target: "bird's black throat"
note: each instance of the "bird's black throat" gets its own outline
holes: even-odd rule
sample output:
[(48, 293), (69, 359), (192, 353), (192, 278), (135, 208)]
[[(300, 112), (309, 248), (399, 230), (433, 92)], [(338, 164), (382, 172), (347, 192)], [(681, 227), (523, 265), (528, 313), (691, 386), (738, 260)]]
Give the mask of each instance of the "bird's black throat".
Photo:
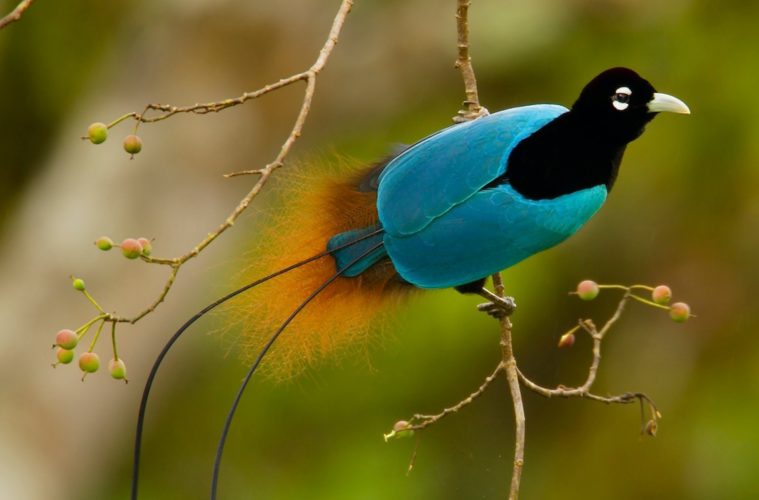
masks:
[(559, 116), (519, 143), (510, 154), (506, 173), (491, 181), (484, 189), (507, 183), (526, 198), (535, 200), (549, 199), (604, 184), (609, 191), (615, 182), (626, 145), (642, 133), (645, 123), (632, 130), (620, 130), (611, 124), (605, 124), (575, 111), (570, 111)]

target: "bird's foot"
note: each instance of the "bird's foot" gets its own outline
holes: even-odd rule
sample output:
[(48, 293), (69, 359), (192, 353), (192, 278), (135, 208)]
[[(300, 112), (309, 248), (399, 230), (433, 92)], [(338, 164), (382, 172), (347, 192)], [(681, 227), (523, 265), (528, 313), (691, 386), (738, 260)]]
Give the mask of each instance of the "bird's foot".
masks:
[(511, 315), (517, 307), (513, 297), (500, 297), (497, 295), (484, 288), (480, 291), (480, 295), (491, 301), (477, 305), (477, 309), (497, 319), (501, 319)]

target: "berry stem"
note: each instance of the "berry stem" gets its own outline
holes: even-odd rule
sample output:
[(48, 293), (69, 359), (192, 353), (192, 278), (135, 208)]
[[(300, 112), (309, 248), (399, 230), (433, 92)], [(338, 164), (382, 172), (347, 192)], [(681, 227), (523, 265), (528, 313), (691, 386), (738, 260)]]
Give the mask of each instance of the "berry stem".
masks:
[(107, 314), (104, 310), (86, 290), (82, 290), (82, 292), (85, 296), (94, 306), (102, 315), (107, 315)]
[(98, 328), (95, 335), (94, 336), (87, 352), (92, 352), (103, 328), (105, 323), (105, 320), (103, 320), (98, 327)]
[(112, 340), (113, 355), (115, 360), (118, 361), (119, 359), (117, 351), (116, 330), (116, 322), (112, 320), (112, 330), (111, 334)]
[(104, 313), (97, 316), (90, 320), (86, 323), (77, 329), (76, 332), (80, 340), (83, 337), (92, 325), (99, 320), (105, 319), (108, 314)]
[(644, 304), (654, 307), (666, 310), (671, 310), (670, 306), (662, 305), (638, 296), (634, 294), (630, 294), (630, 297)]

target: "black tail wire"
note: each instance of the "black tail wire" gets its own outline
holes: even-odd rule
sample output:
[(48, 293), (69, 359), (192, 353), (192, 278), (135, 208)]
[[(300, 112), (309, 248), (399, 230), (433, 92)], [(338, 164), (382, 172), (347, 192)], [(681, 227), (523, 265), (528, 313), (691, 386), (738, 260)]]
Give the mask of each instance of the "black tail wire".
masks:
[(217, 496), (221, 459), (233, 418), (245, 390), (253, 375), (267, 353), (280, 335), (301, 311), (318, 295), (339, 277), (349, 268), (365, 257), (381, 247), (384, 243), (380, 242), (353, 260), (343, 268), (339, 270), (315, 290), (294, 310), (269, 339), (248, 371), (238, 390), (227, 416), (218, 445), (214, 462), (210, 496), (210, 500), (216, 500)]
[[(159, 368), (167, 354), (175, 343), (190, 326), (213, 309), (235, 297), (261, 284), (295, 269), (380, 234), (384, 230), (380, 228), (353, 241), (346, 243), (293, 264), (243, 286), (227, 294), (206, 306), (189, 319), (171, 336), (158, 355), (148, 375), (141, 399), (136, 427), (130, 500), (138, 500), (139, 468), (140, 464), (143, 432), (148, 399)], [(369, 254), (382, 246), (381, 242), (362, 254), (336, 273), (307, 298), (286, 320), (269, 340), (248, 373), (240, 389), (228, 416), (224, 428), (215, 459), (211, 498), (215, 498), (219, 464), (224, 444), (231, 420), (240, 398), (245, 387), (262, 359), (285, 328), (294, 318), (314, 297), (346, 271), (350, 267)]]

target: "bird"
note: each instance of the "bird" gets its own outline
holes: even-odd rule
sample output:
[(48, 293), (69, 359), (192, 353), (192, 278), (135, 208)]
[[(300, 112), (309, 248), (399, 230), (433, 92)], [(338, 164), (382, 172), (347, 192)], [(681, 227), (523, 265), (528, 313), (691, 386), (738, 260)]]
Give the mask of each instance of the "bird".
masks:
[[(276, 293), (268, 290), (229, 309), (234, 322), (250, 333), (241, 343), (254, 355), (288, 314), (307, 301), (291, 327), (299, 330), (278, 340), (273, 371), (287, 378), (334, 352), (372, 343), (371, 326), (384, 323), (398, 297), (423, 289), (454, 288), (463, 293), (483, 294), (485, 279), (573, 236), (601, 207), (614, 186), (627, 145), (641, 135), (649, 122), (660, 112), (690, 114), (689, 108), (681, 99), (656, 91), (652, 84), (630, 68), (616, 67), (603, 71), (587, 83), (570, 109), (556, 104), (537, 104), (511, 108), (442, 129), (372, 165), (338, 169), (332, 174), (304, 176), (285, 197), (288, 201), (261, 237), (254, 264), (240, 274), (247, 281), (263, 272), (296, 266), (287, 276), (277, 278)], [(331, 282), (313, 298), (309, 295), (334, 276)]]
[[(283, 202), (260, 232), (257, 247), (245, 256), (251, 263), (240, 271), (238, 279), (247, 283), (212, 303), (188, 320), (169, 340), (153, 366), (144, 390), (138, 419), (131, 496), (136, 499), (142, 429), (148, 395), (158, 369), (167, 352), (189, 325), (224, 302), (228, 323), (241, 325), (243, 351), (249, 353), (250, 366), (227, 416), (214, 463), (211, 498), (215, 498), (222, 452), (235, 411), (250, 379), (270, 352), (269, 373), (279, 378), (290, 378), (331, 354), (370, 344), (377, 325), (384, 323), (400, 299), (417, 290), (453, 288), (464, 294), (480, 294), (492, 301), (485, 312), (505, 311), (513, 305), (484, 289), (487, 277), (561, 243), (579, 230), (601, 208), (615, 184), (627, 145), (642, 134), (647, 124), (660, 112), (691, 113), (684, 101), (656, 90), (651, 83), (629, 68), (617, 67), (603, 71), (587, 83), (570, 109), (553, 103), (510, 108), (442, 129), (372, 165), (340, 167), (329, 173), (304, 174), (284, 191)], [(245, 292), (246, 298), (230, 301)]]

